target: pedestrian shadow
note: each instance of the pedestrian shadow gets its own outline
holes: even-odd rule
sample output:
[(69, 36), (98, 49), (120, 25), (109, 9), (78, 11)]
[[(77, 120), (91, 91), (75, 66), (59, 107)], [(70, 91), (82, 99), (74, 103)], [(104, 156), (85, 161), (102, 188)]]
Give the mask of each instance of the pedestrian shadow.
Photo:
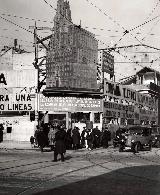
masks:
[(65, 158), (65, 161), (72, 159), (73, 157), (69, 155), (68, 154)]
[(160, 166), (158, 165), (151, 165), (147, 166), (139, 166), (123, 168), (119, 169), (97, 176), (86, 179), (84, 179), (80, 181), (72, 183), (59, 187), (36, 193), (33, 194), (36, 195), (46, 195), (44, 194), (51, 195), (105, 195), (160, 195)]

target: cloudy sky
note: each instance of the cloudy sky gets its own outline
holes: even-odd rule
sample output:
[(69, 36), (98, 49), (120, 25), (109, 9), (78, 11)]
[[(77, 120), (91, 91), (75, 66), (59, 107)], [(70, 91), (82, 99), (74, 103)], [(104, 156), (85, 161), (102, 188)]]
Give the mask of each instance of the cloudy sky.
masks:
[[(119, 46), (131, 44), (138, 44), (142, 41), (147, 44), (160, 48), (160, 27), (159, 29), (160, 21), (160, 0), (69, 0), (71, 8), (72, 14), (72, 19), (75, 24), (79, 24), (81, 20), (82, 27), (87, 29), (95, 34), (97, 39), (99, 40), (99, 47), (111, 46), (115, 44)], [(37, 20), (37, 26), (44, 27), (48, 26), (53, 27), (52, 21), (56, 11), (56, 0), (46, 0), (48, 4), (43, 0), (0, 0), (0, 47), (3, 47), (5, 45), (12, 45), (14, 37), (18, 39), (20, 45), (30, 51), (34, 50), (32, 46), (33, 38), (33, 34), (26, 31), (19, 27), (22, 27), (28, 30), (30, 26), (34, 26), (34, 19)], [(124, 30), (130, 30), (139, 25), (149, 20), (153, 20), (138, 28), (123, 36)], [(51, 33), (47, 30), (43, 30), (38, 32), (40, 36), (44, 37)], [(14, 25), (10, 22), (13, 22), (17, 25)], [(30, 29), (30, 31), (34, 31)], [(8, 21), (4, 20), (7, 19)], [(135, 35), (137, 38), (136, 40)]]

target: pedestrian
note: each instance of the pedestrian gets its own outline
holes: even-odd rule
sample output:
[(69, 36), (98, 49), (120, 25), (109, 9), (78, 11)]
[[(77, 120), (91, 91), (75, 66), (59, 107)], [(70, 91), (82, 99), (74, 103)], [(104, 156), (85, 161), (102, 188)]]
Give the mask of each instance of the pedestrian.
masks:
[(48, 138), (44, 132), (43, 133), (43, 129), (41, 126), (40, 129), (38, 132), (37, 137), (38, 145), (40, 148), (41, 152), (43, 152), (43, 149), (46, 145), (47, 147), (48, 142)]
[(55, 130), (53, 126), (54, 125), (50, 125), (50, 129), (48, 135), (48, 139), (49, 145), (52, 151), (53, 149), (54, 151), (54, 144), (55, 134)]
[(107, 128), (103, 129), (103, 131), (101, 137), (101, 144), (103, 148), (108, 148), (108, 143), (111, 139), (111, 134), (108, 128)]
[(99, 148), (100, 146), (100, 142), (101, 132), (98, 128), (98, 126), (95, 126), (97, 127), (92, 130), (92, 131), (94, 138), (93, 144), (93, 148)]
[(36, 125), (36, 129), (34, 134), (35, 142), (35, 146), (38, 146), (39, 148), (37, 137), (39, 131), (39, 127), (40, 126)]
[(92, 150), (93, 148), (94, 136), (92, 130), (93, 129), (88, 129), (87, 132), (86, 138), (87, 142), (88, 150)]
[(3, 132), (4, 128), (2, 122), (0, 125), (0, 142), (3, 142)]
[(79, 128), (78, 127), (74, 127), (74, 129), (72, 131), (72, 135), (73, 145), (73, 149), (76, 150), (78, 149), (80, 145), (80, 141), (81, 137), (80, 138)]
[(85, 144), (86, 146), (85, 141), (87, 132), (86, 131), (86, 127), (83, 127), (83, 129), (81, 135), (81, 147), (84, 148), (85, 148)]
[(34, 148), (35, 139), (32, 135), (30, 138), (31, 147)]
[(54, 157), (54, 162), (58, 161), (57, 160), (58, 154), (62, 155), (61, 156), (61, 160), (62, 162), (66, 159), (64, 159), (64, 154), (66, 151), (65, 141), (66, 135), (66, 130), (65, 132), (64, 128), (58, 128), (58, 130), (55, 135), (55, 142)]
[(66, 133), (65, 144), (66, 144), (66, 148), (67, 150), (71, 150), (72, 149), (72, 145), (73, 143), (71, 133), (72, 133), (72, 129), (70, 128), (69, 128)]

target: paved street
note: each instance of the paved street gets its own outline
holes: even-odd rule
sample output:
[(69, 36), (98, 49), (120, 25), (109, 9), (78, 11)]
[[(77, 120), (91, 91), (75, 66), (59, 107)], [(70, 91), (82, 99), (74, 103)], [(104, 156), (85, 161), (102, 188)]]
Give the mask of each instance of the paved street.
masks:
[(58, 195), (85, 194), (107, 194), (114, 195), (125, 194), (158, 195), (160, 194), (160, 150), (154, 147), (151, 152), (147, 151), (143, 151), (135, 155), (130, 152), (119, 153), (117, 149), (111, 147), (108, 149), (102, 149), (102, 148), (91, 151), (84, 150), (72, 151), (67, 151), (66, 156), (66, 162), (57, 161), (59, 162), (52, 162), (53, 158), (53, 153), (46, 149), (46, 150), (43, 154), (38, 150), (21, 150), (1, 149), (0, 154), (0, 194), (54, 194)]

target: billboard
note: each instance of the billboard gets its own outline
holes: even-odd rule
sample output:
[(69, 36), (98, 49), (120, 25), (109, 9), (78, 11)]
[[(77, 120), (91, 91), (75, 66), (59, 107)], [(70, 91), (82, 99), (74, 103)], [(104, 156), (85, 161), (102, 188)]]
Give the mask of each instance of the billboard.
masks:
[(111, 74), (109, 75), (114, 75), (114, 57), (109, 53), (103, 50), (102, 53), (102, 71)]
[(30, 94), (26, 93), (0, 93), (0, 111), (34, 111), (35, 107), (35, 99), (32, 98)]
[(39, 111), (61, 111), (74, 112), (78, 112), (89, 111), (102, 112), (102, 101), (101, 99), (85, 98), (67, 97), (46, 97), (42, 94), (39, 94), (38, 98), (39, 104)]
[(0, 88), (14, 88), (19, 87), (17, 88), (24, 87), (34, 87), (36, 85), (37, 81), (36, 82), (37, 76), (37, 70), (29, 69), (27, 70), (0, 70)]

